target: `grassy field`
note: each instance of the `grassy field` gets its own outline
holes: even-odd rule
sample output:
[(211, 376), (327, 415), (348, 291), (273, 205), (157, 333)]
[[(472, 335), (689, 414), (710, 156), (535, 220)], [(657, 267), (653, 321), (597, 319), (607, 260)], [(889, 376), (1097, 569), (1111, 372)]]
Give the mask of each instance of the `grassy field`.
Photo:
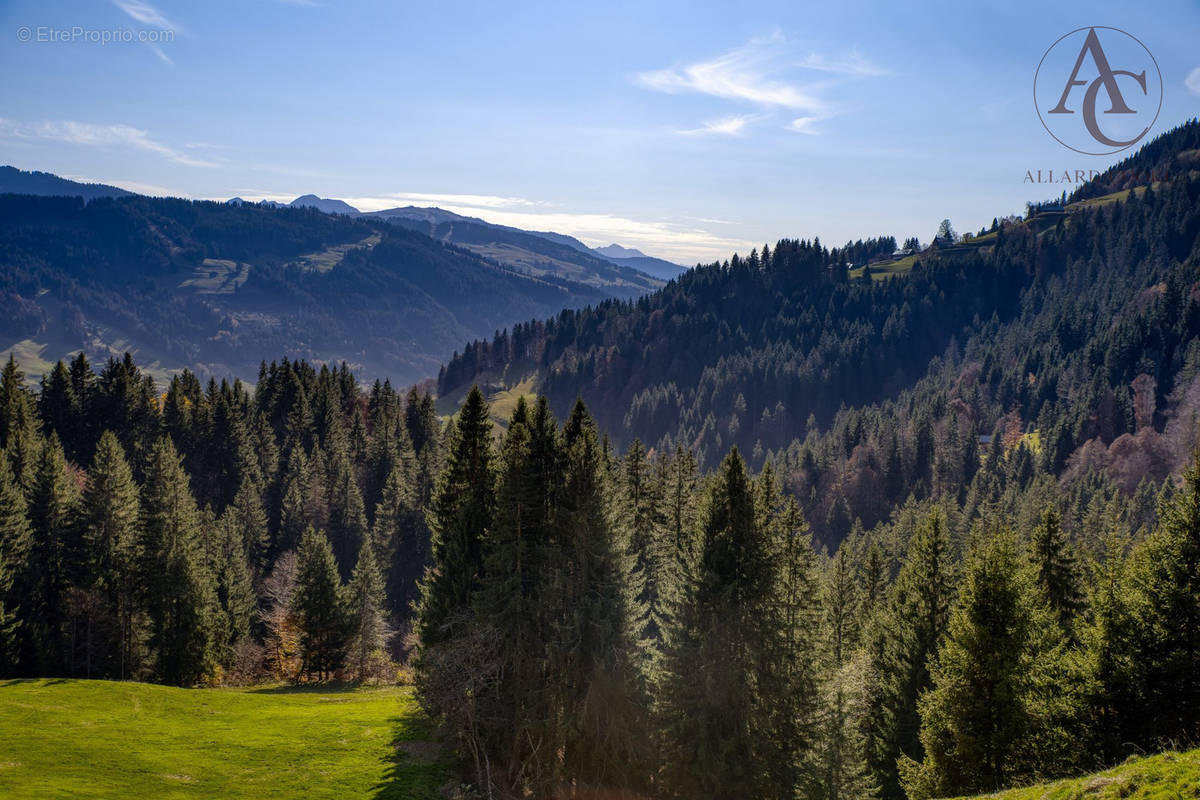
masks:
[(1112, 769), (1089, 776), (1005, 791), (985, 797), (997, 800), (1193, 800), (1200, 797), (1200, 749), (1181, 753), (1165, 753), (1149, 757), (1132, 759)]
[[(476, 376), (475, 382), (484, 389), (489, 407), (491, 420), (501, 431), (505, 429), (520, 397), (524, 397), (529, 404), (535, 404), (537, 397), (536, 374), (527, 374), (519, 380), (506, 380), (494, 374)], [(464, 401), (470, 387), (466, 385), (452, 395), (438, 398), (436, 403), (437, 411), (442, 417), (453, 417), (458, 411)], [(509, 388), (497, 388), (505, 385)]]
[(238, 264), (230, 260), (206, 258), (190, 277), (179, 284), (179, 289), (190, 289), (200, 294), (231, 294), (246, 281), (249, 275), (250, 264)]
[(145, 684), (99, 681), (36, 680), (0, 682), (0, 798), (321, 798), (394, 800), (433, 797), (448, 778), (437, 746), (428, 740), (429, 730), (407, 688), (332, 688), (182, 689)]
[(323, 251), (300, 256), (296, 264), (304, 269), (322, 272), (328, 272), (342, 262), (348, 250), (361, 248), (372, 249), (381, 239), (381, 234), (374, 233), (360, 241), (341, 244), (329, 247)]
[[(914, 255), (909, 255), (898, 260), (870, 265), (872, 279), (878, 281), (884, 280), (897, 275), (904, 275), (910, 273), (918, 257)], [(849, 279), (857, 279), (862, 277), (863, 267), (848, 271)]]

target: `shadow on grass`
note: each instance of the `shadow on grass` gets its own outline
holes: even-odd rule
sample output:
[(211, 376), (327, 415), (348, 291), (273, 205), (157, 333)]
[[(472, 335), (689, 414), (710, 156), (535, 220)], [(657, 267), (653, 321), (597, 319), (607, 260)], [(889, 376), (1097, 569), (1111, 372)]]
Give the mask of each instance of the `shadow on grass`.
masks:
[(45, 686), (50, 686), (72, 682), (72, 679), (64, 678), (15, 678), (0, 680), (0, 688), (7, 686), (27, 684), (39, 684)]
[(389, 719), (395, 733), (391, 743), (392, 751), (386, 760), (387, 768), (381, 781), (373, 787), (372, 800), (431, 800), (440, 796), (439, 790), (451, 780), (453, 771), (449, 755), (436, 740), (432, 724), (417, 711), (403, 713)]
[(246, 693), (257, 694), (333, 694), (354, 692), (364, 686), (356, 682), (332, 681), (324, 683), (285, 684), (248, 689)]

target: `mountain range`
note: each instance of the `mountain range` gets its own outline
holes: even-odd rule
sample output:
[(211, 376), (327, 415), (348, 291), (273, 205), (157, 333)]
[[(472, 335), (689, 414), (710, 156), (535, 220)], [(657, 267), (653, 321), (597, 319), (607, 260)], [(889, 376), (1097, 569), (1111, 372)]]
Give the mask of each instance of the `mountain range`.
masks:
[[(0, 246), (4, 263), (0, 291), (16, 311), (0, 324), (0, 348), (19, 355), (31, 376), (40, 375), (56, 359), (81, 348), (96, 359), (130, 350), (154, 370), (168, 372), (189, 366), (203, 374), (254, 377), (260, 360), (285, 355), (321, 361), (346, 361), (367, 373), (408, 383), (433, 376), (458, 345), (522, 319), (615, 299), (633, 299), (664, 286), (664, 280), (597, 254), (572, 237), (495, 225), (435, 208), (398, 208), (364, 215), (342, 201), (304, 195), (287, 204), (232, 199), (224, 203), (144, 197), (113, 186), (74, 182), (51, 174), (4, 167), (0, 169)], [(666, 262), (648, 259), (665, 274)]]
[[(653, 289), (683, 273), (685, 267), (615, 244), (602, 248), (590, 248), (574, 237), (550, 231), (532, 231), (487, 222), (479, 218), (465, 216), (434, 207), (405, 206), (373, 212), (361, 212), (341, 200), (305, 195), (294, 200), (289, 205), (316, 208), (325, 212), (380, 218), (415, 229), (437, 238), (460, 245), (512, 267), (540, 274), (550, 271), (560, 276), (591, 283), (597, 279), (591, 275), (598, 272), (607, 275), (599, 282), (612, 281), (616, 285)], [(638, 272), (657, 278), (659, 283), (647, 282)], [(600, 265), (598, 261), (607, 261), (610, 266)], [(614, 272), (612, 266), (622, 268)]]
[[(273, 207), (311, 208), (327, 213), (384, 219), (464, 247), (505, 266), (537, 276), (548, 275), (593, 286), (609, 288), (614, 296), (632, 297), (654, 289), (685, 272), (685, 267), (615, 244), (599, 249), (590, 248), (574, 237), (549, 231), (530, 231), (491, 223), (438, 208), (411, 206), (364, 213), (342, 200), (304, 194), (287, 203), (264, 201), (258, 204)], [(134, 193), (109, 185), (77, 182), (43, 172), (31, 172), (4, 165), (0, 170), (0, 193), (41, 195), (80, 196), (86, 201), (102, 197), (128, 196)], [(226, 201), (234, 206), (248, 202), (238, 196)]]
[(461, 342), (496, 331), (517, 319), (548, 315), (561, 308), (593, 305), (628, 293), (556, 277), (520, 272), (457, 246), (381, 220), (326, 214), (311, 208), (282, 208), (136, 196), (102, 197), (86, 202), (77, 197), (0, 194), (0, 294), (10, 312), (0, 322), (0, 348), (17, 355), (31, 376), (42, 375), (55, 360), (82, 349), (95, 361), (130, 351), (159, 376), (188, 366), (202, 375), (254, 379), (261, 361), (284, 357), (334, 362), (344, 360), (368, 374), (407, 384), (432, 375)]

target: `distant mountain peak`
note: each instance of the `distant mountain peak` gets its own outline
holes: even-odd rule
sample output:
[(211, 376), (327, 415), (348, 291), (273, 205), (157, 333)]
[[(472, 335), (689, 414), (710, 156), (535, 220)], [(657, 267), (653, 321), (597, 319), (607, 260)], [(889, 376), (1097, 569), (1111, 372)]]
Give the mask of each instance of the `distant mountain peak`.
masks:
[(331, 198), (322, 198), (314, 194), (305, 194), (293, 200), (289, 205), (293, 207), (311, 207), (326, 213), (356, 215), (360, 214), (359, 210), (339, 199)]
[(604, 256), (612, 258), (645, 258), (649, 256), (639, 250), (622, 246), (616, 243), (612, 243), (606, 247), (591, 248), (596, 252)]
[(616, 243), (597, 248), (589, 248), (590, 252), (615, 264), (632, 267), (662, 280), (670, 280), (685, 272), (687, 268), (669, 261), (646, 255), (639, 250), (625, 247)]

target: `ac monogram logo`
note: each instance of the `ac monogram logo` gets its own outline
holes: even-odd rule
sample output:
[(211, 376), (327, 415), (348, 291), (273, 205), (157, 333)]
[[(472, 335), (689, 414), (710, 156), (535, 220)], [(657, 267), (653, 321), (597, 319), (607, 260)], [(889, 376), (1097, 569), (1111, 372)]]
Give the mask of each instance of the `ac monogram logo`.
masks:
[[(1051, 136), (1068, 148), (1084, 154), (1107, 155), (1131, 147), (1143, 138), (1156, 120), (1162, 101), (1162, 82), (1156, 61), (1140, 41), (1120, 29), (1098, 26), (1078, 29), (1062, 37), (1046, 51), (1035, 75), (1035, 102), (1039, 117)], [(1108, 107), (1098, 116), (1102, 91)], [(1077, 51), (1074, 46), (1082, 37), (1082, 44)], [(1114, 68), (1113, 64), (1133, 68)]]

